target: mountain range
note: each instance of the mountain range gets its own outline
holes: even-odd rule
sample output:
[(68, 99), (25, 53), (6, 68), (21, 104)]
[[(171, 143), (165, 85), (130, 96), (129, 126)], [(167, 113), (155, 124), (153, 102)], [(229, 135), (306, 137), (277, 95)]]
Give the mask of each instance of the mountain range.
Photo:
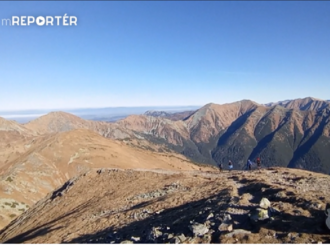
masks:
[(150, 150), (155, 145), (180, 153), (197, 163), (201, 163), (215, 165), (219, 163), (227, 164), (230, 159), (233, 163), (235, 169), (241, 169), (249, 158), (254, 161), (260, 157), (264, 166), (276, 166), (307, 169), (312, 171), (326, 173), (330, 173), (330, 159), (327, 155), (330, 145), (329, 135), (330, 131), (330, 102), (308, 97), (308, 98), (285, 101), (265, 105), (247, 100), (221, 105), (210, 103), (195, 111), (189, 111), (176, 113), (158, 112), (148, 112), (143, 115), (133, 115), (113, 123), (85, 120), (71, 114), (63, 112), (52, 112), (36, 119), (24, 125), (17, 125), (22, 129), (26, 129), (39, 135), (63, 132), (81, 128), (93, 131), (107, 138), (123, 140), (130, 142), (143, 141), (149, 144)]
[[(113, 123), (85, 120), (66, 112), (51, 112), (25, 124), (0, 118), (0, 227), (4, 227), (17, 217), (26, 212), (30, 215), (35, 212), (35, 204), (40, 200), (48, 202), (52, 194), (59, 194), (57, 189), (66, 188), (73, 184), (77, 178), (84, 178), (91, 170), (100, 174), (107, 170), (123, 170), (125, 175), (121, 180), (129, 180), (131, 169), (133, 177), (141, 178), (143, 172), (148, 172), (171, 175), (178, 173), (192, 175), (191, 181), (197, 175), (207, 178), (218, 171), (214, 166), (219, 163), (227, 164), (228, 160), (232, 161), (235, 169), (242, 170), (248, 158), (255, 161), (256, 157), (261, 157), (263, 167), (284, 167), (301, 169), (328, 174), (330, 170), (330, 159), (328, 153), (330, 146), (330, 102), (312, 98), (305, 98), (264, 105), (248, 100), (219, 105), (210, 103), (194, 111), (175, 112), (149, 111), (139, 115), (132, 115)], [(132, 184), (123, 188), (121, 192), (132, 191)], [(95, 184), (91, 190), (100, 191)], [(5, 240), (5, 235), (0, 233), (0, 239)]]

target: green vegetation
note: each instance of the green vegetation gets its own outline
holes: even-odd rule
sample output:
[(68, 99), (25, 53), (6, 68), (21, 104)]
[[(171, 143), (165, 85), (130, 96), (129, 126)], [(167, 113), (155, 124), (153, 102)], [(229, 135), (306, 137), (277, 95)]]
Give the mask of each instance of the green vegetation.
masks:
[(10, 177), (9, 176), (6, 180), (6, 181), (11, 182), (13, 182), (13, 179)]
[(18, 215), (14, 214), (10, 214), (9, 217), (12, 218), (16, 217)]
[(14, 202), (11, 204), (11, 208), (17, 208), (15, 207), (19, 205), (19, 203), (15, 202)]

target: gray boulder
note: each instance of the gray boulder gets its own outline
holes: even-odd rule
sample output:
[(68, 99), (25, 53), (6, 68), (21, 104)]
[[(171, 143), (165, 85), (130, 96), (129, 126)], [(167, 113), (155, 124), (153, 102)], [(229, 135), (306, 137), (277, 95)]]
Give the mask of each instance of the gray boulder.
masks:
[(271, 205), (270, 201), (266, 198), (262, 198), (260, 202), (259, 206), (264, 209), (268, 209)]
[(148, 239), (152, 241), (156, 241), (157, 239), (158, 238), (162, 236), (164, 234), (160, 231), (161, 229), (161, 227), (152, 227), (152, 228), (148, 236)]
[(231, 217), (230, 214), (225, 214), (223, 220), (221, 224), (219, 225), (218, 230), (222, 232), (231, 232), (233, 229), (233, 222)]
[(250, 216), (250, 219), (255, 222), (260, 221), (262, 221), (270, 218), (269, 213), (268, 215), (268, 210), (266, 209), (258, 208), (253, 211), (252, 212)]
[(249, 231), (242, 229), (237, 229), (232, 232), (225, 235), (225, 237), (231, 237), (231, 239), (234, 235), (241, 234), (251, 234), (251, 231)]
[(202, 236), (208, 232), (209, 230), (204, 224), (196, 223), (190, 226), (189, 227), (191, 231), (192, 231), (195, 236)]

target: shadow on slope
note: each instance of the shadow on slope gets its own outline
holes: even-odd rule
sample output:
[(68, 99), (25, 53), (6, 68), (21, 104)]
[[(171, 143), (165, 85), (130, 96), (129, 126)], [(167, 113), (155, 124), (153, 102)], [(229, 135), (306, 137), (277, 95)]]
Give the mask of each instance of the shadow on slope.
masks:
[[(16, 236), (5, 241), (4, 243), (22, 243), (30, 240), (34, 238), (39, 236), (43, 236), (47, 234), (50, 234), (52, 231), (57, 230), (63, 228), (63, 226), (61, 225), (57, 227), (53, 227), (60, 224), (59, 221), (63, 220), (63, 219), (78, 213), (85, 208), (89, 206), (89, 205), (92, 200), (90, 198), (90, 200), (80, 205), (73, 209), (69, 212), (58, 217), (50, 221), (35, 228), (33, 228)], [(15, 219), (16, 223), (12, 226), (9, 225), (8, 228), (3, 229), (0, 233), (0, 235), (6, 235), (7, 230), (10, 233), (11, 229), (15, 228), (15, 224), (19, 223), (18, 219)], [(38, 214), (39, 211), (35, 213), (33, 214)]]
[[(161, 227), (167, 231), (167, 233), (184, 234), (187, 236), (192, 236), (192, 233), (189, 228), (191, 221), (195, 221), (199, 223), (204, 223), (211, 212), (215, 212), (219, 213), (224, 212), (228, 205), (230, 198), (229, 190), (225, 189), (220, 191), (218, 194), (196, 201), (187, 203), (180, 206), (165, 210), (159, 214), (155, 214), (145, 219), (133, 222), (121, 228), (117, 229), (110, 227), (98, 232), (85, 235), (76, 238), (64, 243), (109, 243), (112, 241), (119, 243), (125, 240), (131, 240), (132, 236), (141, 238), (137, 243), (164, 243), (165, 239), (164, 235), (157, 239), (151, 240), (149, 236), (152, 227)], [(216, 227), (221, 223), (217, 220)], [(166, 230), (168, 226), (170, 229)], [(221, 204), (217, 204), (221, 202)]]
[(217, 146), (222, 146), (226, 145), (229, 138), (238, 130), (243, 127), (243, 126), (246, 122), (250, 116), (255, 110), (256, 109), (253, 109), (245, 113), (236, 119), (227, 129), (224, 134), (220, 137), (218, 141)]
[[(315, 234), (323, 235), (328, 233), (324, 223), (324, 214), (322, 210), (316, 210), (309, 207), (311, 202), (297, 197), (291, 192), (287, 192), (288, 197), (277, 197), (277, 193), (284, 189), (275, 189), (270, 185), (263, 183), (251, 181), (244, 179), (237, 182), (247, 184), (237, 190), (240, 196), (248, 192), (255, 196), (250, 203), (256, 203), (256, 205), (245, 206), (235, 205), (235, 197), (231, 197), (231, 188), (222, 190), (218, 194), (196, 201), (184, 204), (180, 206), (166, 210), (158, 215), (156, 214), (145, 219), (133, 222), (123, 227), (117, 229), (110, 227), (95, 233), (92, 233), (75, 238), (65, 243), (119, 243), (126, 240), (131, 240), (133, 236), (141, 239), (133, 243), (175, 243), (175, 238), (168, 238), (169, 233), (178, 236), (183, 234), (188, 238), (194, 236), (189, 227), (192, 223), (196, 222), (202, 224), (206, 222), (211, 213), (215, 216), (209, 219), (214, 223), (210, 228), (214, 231), (209, 242), (213, 243), (217, 243), (221, 242), (220, 235), (225, 234), (217, 229), (222, 222), (224, 214), (227, 213), (229, 208), (249, 211), (253, 210), (263, 197), (269, 198), (272, 203), (285, 202), (292, 204), (292, 209), (288, 210), (282, 211), (275, 215), (273, 220), (259, 223), (252, 223), (249, 218), (248, 214), (230, 213), (234, 224), (234, 229), (243, 229), (248, 230), (257, 235), (262, 227), (276, 232), (278, 238), (283, 238), (283, 243), (288, 233), (293, 232), (308, 234), (310, 235)], [(290, 214), (291, 210), (299, 207), (304, 208), (310, 212), (311, 217), (307, 217), (299, 214)], [(150, 234), (153, 227), (160, 227), (163, 233), (160, 237), (154, 239), (150, 238)]]
[[(253, 150), (249, 158), (253, 160), (254, 160), (267, 148), (269, 144), (273, 141), (274, 137), (279, 130), (286, 124), (287, 124), (290, 119), (292, 115), (292, 112), (287, 112), (285, 118), (284, 118), (276, 129), (260, 139), (257, 143), (256, 147)], [(263, 119), (268, 117), (269, 116), (263, 118)], [(256, 137), (256, 132), (255, 135)]]
[[(261, 228), (275, 231), (278, 239), (283, 239), (282, 242), (286, 242), (287, 235), (291, 232), (301, 233), (310, 235), (315, 234), (323, 235), (329, 232), (324, 226), (324, 214), (322, 210), (315, 210), (310, 207), (311, 202), (298, 197), (294, 193), (281, 188), (277, 188), (264, 182), (246, 179), (240, 179), (237, 175), (230, 178), (242, 186), (237, 188), (238, 196), (232, 196), (233, 188), (231, 187), (219, 191), (219, 193), (209, 196), (197, 201), (189, 202), (179, 206), (164, 210), (158, 214), (153, 212), (151, 216), (144, 219), (136, 220), (125, 226), (117, 228), (110, 226), (102, 230), (96, 232), (82, 235), (69, 240), (65, 240), (66, 237), (62, 237), (62, 243), (120, 243), (126, 240), (131, 240), (133, 236), (141, 239), (133, 243), (174, 243), (176, 238), (169, 238), (170, 233), (176, 236), (183, 234), (187, 237), (193, 237), (193, 233), (188, 227), (195, 222), (203, 224), (209, 219), (212, 223), (210, 229), (214, 230), (209, 241), (212, 243), (221, 243), (220, 236), (226, 233), (218, 231), (218, 226), (222, 223), (224, 214), (229, 212), (229, 209), (234, 209), (248, 211), (255, 209), (263, 196), (271, 200), (272, 206), (282, 203), (290, 203), (292, 206), (288, 209), (281, 209), (279, 213), (275, 215), (273, 220), (260, 223), (252, 223), (249, 218), (248, 214), (239, 214), (239, 212), (230, 213), (234, 223), (233, 229), (243, 229), (251, 231), (253, 235), (260, 235), (259, 241), (264, 239), (260, 233)], [(91, 199), (85, 203), (80, 205), (69, 212), (53, 220), (27, 231), (8, 240), (4, 243), (16, 243), (27, 242), (38, 236), (49, 235), (52, 231), (63, 228), (63, 219), (74, 214), (78, 214), (86, 208), (92, 208)], [(135, 209), (140, 209), (164, 199), (164, 196), (134, 205), (125, 212)], [(253, 197), (250, 201), (251, 205), (245, 206), (237, 204), (240, 198), (246, 193), (250, 193)], [(150, 235), (153, 227), (160, 227), (162, 232), (159, 237), (153, 238)], [(310, 214), (310, 218), (298, 213), (291, 213), (299, 208), (306, 209)], [(115, 218), (114, 214), (109, 214), (101, 217), (106, 218)], [(285, 192), (285, 196), (278, 196), (280, 191)], [(214, 216), (209, 218), (211, 212)], [(5, 233), (6, 229), (0, 233)], [(330, 241), (330, 235), (328, 241)]]
[[(291, 205), (290, 207), (280, 209), (279, 213), (273, 215), (274, 220), (264, 222), (262, 225), (256, 224), (251, 231), (254, 233), (258, 233), (262, 227), (271, 230), (278, 232), (278, 237), (285, 236), (289, 233), (293, 232), (309, 234), (328, 234), (329, 231), (325, 225), (325, 215), (323, 210), (318, 210), (313, 208), (313, 202), (304, 199), (295, 195), (295, 193), (283, 188), (277, 188), (271, 185), (261, 182), (257, 182), (247, 179), (238, 180), (238, 178), (232, 178), (236, 181), (244, 186), (238, 189), (238, 194), (241, 196), (246, 193), (250, 193), (254, 195), (250, 202), (259, 205), (261, 199), (265, 197), (271, 201), (273, 207), (274, 205), (282, 207), (283, 203), (287, 203)], [(298, 209), (307, 210), (311, 217), (302, 216), (302, 211)], [(295, 179), (299, 181), (302, 177)], [(330, 242), (330, 236), (327, 241)], [(278, 194), (280, 192), (283, 194)]]
[[(310, 134), (310, 137), (307, 141), (297, 148), (295, 152), (293, 157), (288, 166), (288, 168), (292, 168), (296, 167), (296, 163), (302, 158), (302, 156), (306, 155), (310, 150), (320, 139), (322, 135), (324, 129), (327, 124), (328, 116), (325, 117), (324, 116), (320, 122), (320, 123), (312, 134), (311, 133), (312, 126), (305, 134), (301, 142), (303, 142)], [(315, 167), (313, 171), (317, 172), (328, 173), (328, 172), (325, 168), (314, 166)], [(306, 169), (312, 169), (307, 167)], [(312, 125), (315, 126), (315, 125), (316, 124)]]

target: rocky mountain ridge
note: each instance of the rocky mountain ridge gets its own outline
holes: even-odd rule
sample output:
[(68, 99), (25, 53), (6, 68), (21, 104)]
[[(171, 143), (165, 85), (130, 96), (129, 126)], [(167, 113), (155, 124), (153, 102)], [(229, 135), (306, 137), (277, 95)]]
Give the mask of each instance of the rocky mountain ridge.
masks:
[(324, 210), (329, 204), (329, 176), (295, 169), (271, 168), (255, 172), (234, 171), (230, 173), (188, 172), (125, 170), (115, 169), (93, 170), (67, 182), (9, 224), (6, 228), (0, 231), (0, 241), (4, 243), (154, 243), (265, 243), (330, 243), (330, 232), (325, 223), (326, 217)]
[(184, 155), (198, 163), (216, 164), (220, 163), (227, 164), (229, 160), (233, 161), (235, 169), (241, 169), (245, 164), (248, 158), (255, 161), (256, 157), (261, 157), (264, 166), (279, 166), (305, 169), (330, 174), (330, 161), (326, 153), (330, 145), (330, 104), (326, 101), (310, 98), (305, 98), (282, 102), (269, 107), (247, 100), (221, 105), (211, 103), (206, 105), (183, 119), (175, 121), (166, 118), (143, 115), (133, 115), (114, 123), (110, 123), (94, 121), (87, 121), (63, 112), (51, 113), (24, 125), (24, 127), (40, 134), (54, 133), (81, 128), (92, 130), (107, 138), (133, 141), (140, 140), (149, 143), (150, 150), (156, 144)]

